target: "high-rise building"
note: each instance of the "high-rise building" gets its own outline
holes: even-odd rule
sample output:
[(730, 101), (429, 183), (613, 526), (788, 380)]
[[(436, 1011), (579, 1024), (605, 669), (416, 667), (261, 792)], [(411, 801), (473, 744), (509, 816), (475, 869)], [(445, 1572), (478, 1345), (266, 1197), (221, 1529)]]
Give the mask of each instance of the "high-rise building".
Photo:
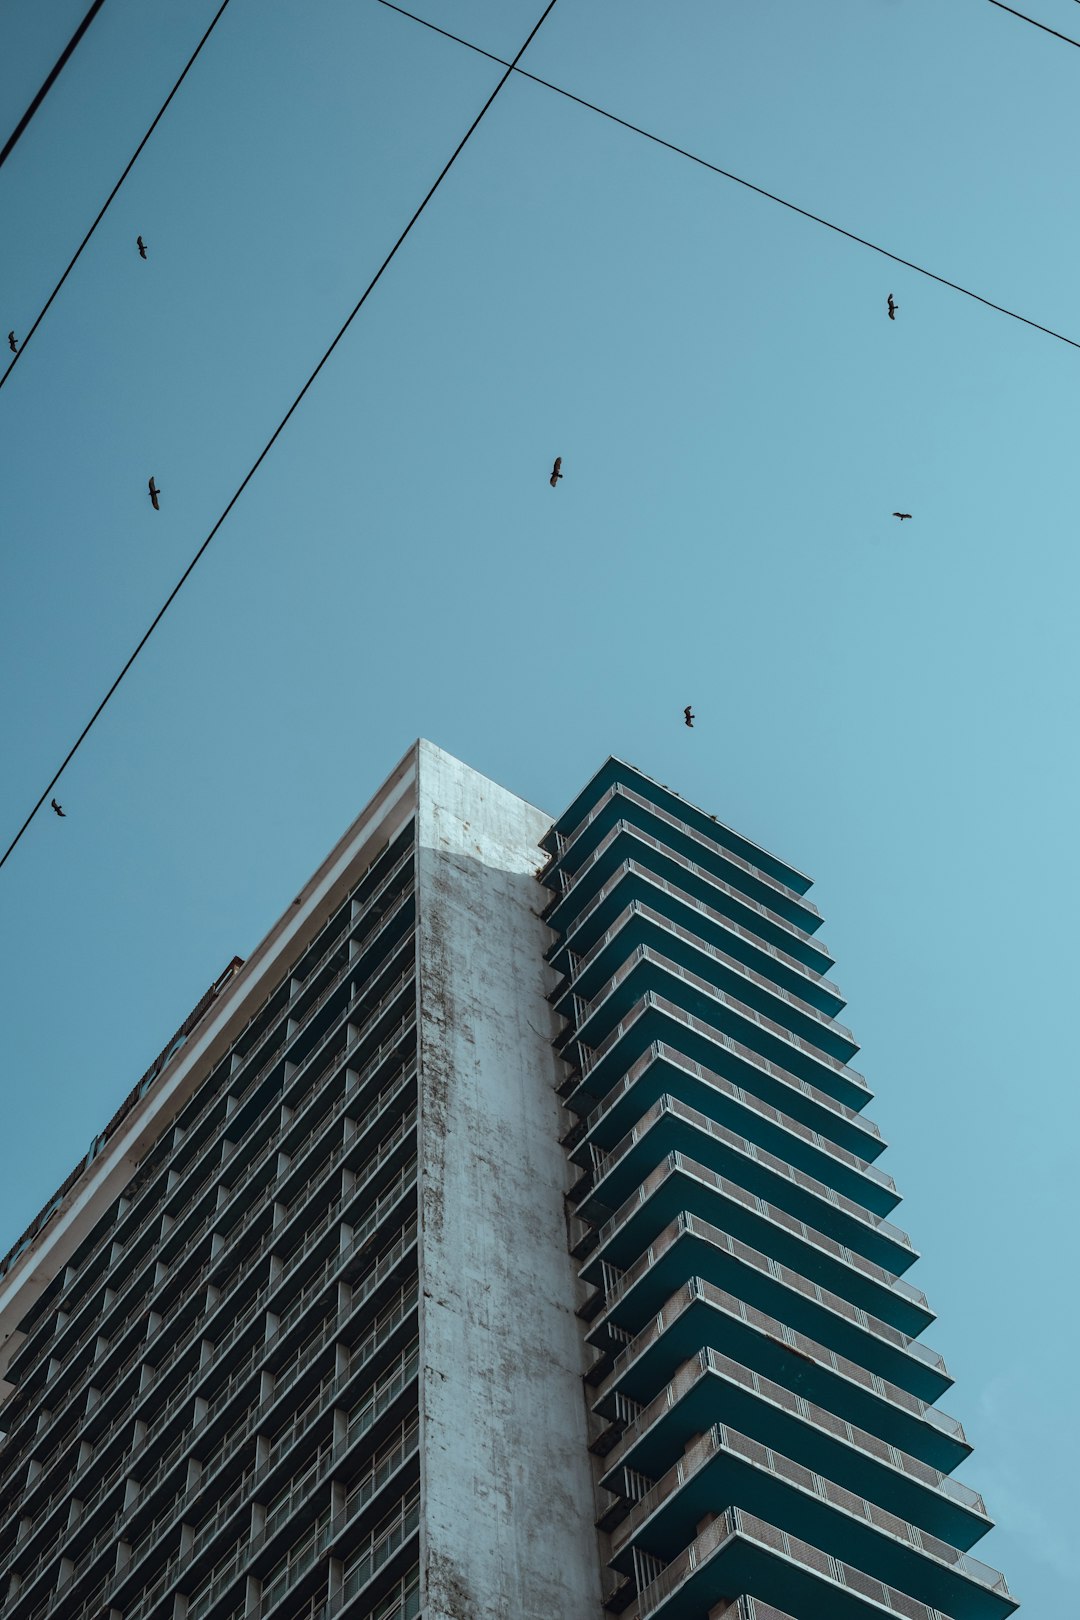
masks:
[(990, 1526), (981, 1497), (949, 1476), (969, 1450), (961, 1425), (934, 1405), (951, 1381), (940, 1356), (918, 1340), (933, 1313), (903, 1275), (916, 1253), (889, 1216), (898, 1201), (866, 1103), (805, 876), (631, 767), (610, 759), (557, 821), (423, 741), (413, 748), (252, 955), (228, 966), (0, 1267), (0, 1614), (17, 1620), (601, 1620), (606, 1610), (633, 1620), (998, 1620), (1016, 1608), (1003, 1579), (967, 1551)]

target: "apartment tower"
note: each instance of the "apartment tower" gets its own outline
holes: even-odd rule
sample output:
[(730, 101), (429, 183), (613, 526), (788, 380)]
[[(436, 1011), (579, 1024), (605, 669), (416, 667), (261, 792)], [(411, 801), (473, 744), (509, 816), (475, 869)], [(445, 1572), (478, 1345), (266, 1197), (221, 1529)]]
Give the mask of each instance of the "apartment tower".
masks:
[(998, 1620), (1017, 1608), (1002, 1577), (968, 1552), (990, 1525), (981, 1497), (949, 1476), (970, 1450), (960, 1424), (934, 1404), (951, 1383), (942, 1358), (919, 1338), (934, 1316), (903, 1275), (917, 1254), (891, 1218), (899, 1194), (875, 1162), (885, 1145), (862, 1111), (868, 1097), (803, 875), (631, 767), (610, 759), (557, 821), (423, 741), (415, 745), (252, 955), (229, 964), (0, 1266), (0, 1614), (4, 1620), (370, 1620), (822, 1620)]

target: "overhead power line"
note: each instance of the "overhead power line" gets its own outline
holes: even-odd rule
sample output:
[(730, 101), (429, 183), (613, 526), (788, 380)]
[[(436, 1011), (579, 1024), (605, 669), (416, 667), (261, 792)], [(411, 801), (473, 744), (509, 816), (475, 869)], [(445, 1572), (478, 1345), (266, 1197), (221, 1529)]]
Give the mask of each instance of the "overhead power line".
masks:
[(388, 267), (515, 69), (519, 61), (555, 5), (557, 0), (549, 1), (511, 62), (503, 64), (506, 70), (459, 142), (314, 368), (227, 504), (60, 764), (0, 859), (0, 868), (4, 865), (141, 652), (237, 502)]
[(61, 289), (143, 150), (227, 7), (230, 0), (222, 0), (221, 4), (147, 130), (33, 323), (20, 342), (19, 350), (0, 377), (0, 389), (4, 385)]
[[(517, 75), (545, 88), (631, 132), (819, 225), (939, 284), (956, 291), (984, 306), (1044, 333), (1072, 347), (1080, 349), (1080, 341), (1027, 317), (796, 204), (571, 92), (560, 86), (520, 68), (514, 68)], [(504, 59), (388, 0), (379, 0), (380, 4), (500, 65), (507, 65)]]
[(4, 163), (19, 140), (105, 0), (94, 0), (87, 12), (13, 132), (0, 152), (0, 167)]
[(1004, 3), (1004, 0), (988, 0), (992, 5), (1071, 45), (1080, 48), (1080, 40), (1071, 37)]

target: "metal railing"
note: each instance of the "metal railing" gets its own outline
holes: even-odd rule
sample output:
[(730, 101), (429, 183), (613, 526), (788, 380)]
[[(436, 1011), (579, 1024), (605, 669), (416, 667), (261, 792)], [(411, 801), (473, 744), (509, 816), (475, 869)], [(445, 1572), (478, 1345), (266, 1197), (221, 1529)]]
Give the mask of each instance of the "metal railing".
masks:
[(708, 851), (716, 850), (722, 858), (769, 889), (820, 918), (820, 912), (812, 901), (722, 844), (713, 846), (707, 836), (688, 823), (654, 803), (624, 784), (615, 784), (604, 793), (584, 819), (566, 835), (553, 864), (561, 862), (577, 840), (602, 814), (609, 804), (621, 797), (685, 835)]
[(768, 1257), (698, 1217), (684, 1213), (666, 1227), (649, 1248), (623, 1275), (603, 1307), (607, 1313), (647, 1274), (668, 1249), (686, 1235), (695, 1236), (781, 1283), (882, 1340), (916, 1358), (947, 1376), (943, 1359), (938, 1353), (780, 1263)]
[(583, 1050), (583, 1076), (587, 1077), (603, 1058), (638, 1020), (651, 1010), (657, 1011), (713, 1046), (732, 1053), (742, 1062), (776, 1080), (792, 1093), (800, 1095), (835, 1118), (879, 1141), (882, 1133), (873, 1122), (826, 1092), (777, 1065), (721, 1030), (652, 991), (646, 991), (628, 1015), (594, 1048)]
[[(854, 1037), (849, 1028), (803, 999), (678, 923), (644, 902), (636, 899), (630, 901), (612, 924), (577, 962), (572, 972), (568, 974), (568, 990), (592, 966), (606, 947), (616, 940), (631, 918), (638, 917), (656, 926), (663, 932), (689, 945), (702, 954), (723, 964), (727, 969), (761, 989), (769, 996), (782, 1001), (807, 1019), (841, 1035), (855, 1045)], [(728, 924), (738, 931), (738, 925)]]
[(895, 1193), (895, 1182), (887, 1173), (767, 1102), (723, 1076), (707, 1068), (664, 1041), (653, 1041), (627, 1072), (585, 1118), (585, 1131), (590, 1134), (609, 1111), (632, 1090), (635, 1084), (654, 1062), (661, 1061), (679, 1068), (713, 1090), (718, 1091), (810, 1145)]
[(646, 1620), (690, 1577), (727, 1542), (736, 1536), (744, 1537), (771, 1551), (779, 1553), (817, 1575), (870, 1599), (906, 1620), (948, 1620), (947, 1616), (896, 1590), (740, 1508), (730, 1508), (717, 1516), (684, 1552), (678, 1555), (640, 1596), (627, 1620)]
[(641, 1412), (632, 1418), (604, 1466), (612, 1470), (659, 1419), (710, 1373), (720, 1375), (777, 1407), (869, 1456), (972, 1512), (987, 1517), (985, 1503), (976, 1491), (885, 1441), (785, 1387), (713, 1349), (705, 1347), (693, 1362), (681, 1368), (669, 1385)]
[(686, 1284), (615, 1358), (612, 1369), (597, 1398), (602, 1400), (607, 1390), (620, 1379), (628, 1366), (654, 1345), (680, 1315), (699, 1301), (726, 1312), (797, 1355), (822, 1366), (918, 1419), (926, 1421), (961, 1444), (966, 1444), (963, 1428), (959, 1421), (883, 1378), (712, 1284), (695, 1277)]
[(580, 1040), (582, 1023), (595, 1014), (640, 965), (652, 966), (733, 1012), (737, 1017), (752, 1023), (783, 1044), (794, 1048), (816, 1065), (827, 1069), (856, 1088), (869, 1094), (869, 1085), (862, 1074), (705, 978), (695, 973), (648, 945), (642, 944), (636, 946), (614, 974), (585, 1003), (585, 1016), (579, 1016), (574, 1036)]
[(1005, 1577), (998, 1571), (870, 1501), (838, 1485), (780, 1453), (723, 1424), (717, 1424), (690, 1445), (671, 1470), (636, 1503), (614, 1533), (613, 1547), (625, 1546), (664, 1502), (681, 1490), (684, 1484), (718, 1457), (732, 1456), (766, 1471), (770, 1477), (813, 1496), (848, 1515), (860, 1519), (939, 1564), (944, 1565), (1000, 1595), (1009, 1595)]
[(705, 917), (714, 925), (733, 933), (814, 987), (820, 987), (841, 1003), (844, 998), (835, 983), (753, 932), (638, 862), (631, 858), (626, 860), (615, 874), (604, 883), (594, 898), (575, 918), (572, 928), (561, 943), (565, 944), (587, 922), (589, 918), (610, 896), (627, 875), (640, 878), (681, 905), (693, 910)]
[(775, 1175), (795, 1184), (802, 1190), (824, 1201), (859, 1223), (911, 1252), (913, 1259), (917, 1257), (907, 1234), (887, 1219), (877, 1215), (815, 1178), (753, 1143), (707, 1115), (676, 1098), (666, 1094), (650, 1106), (635, 1126), (613, 1147), (594, 1161), (597, 1185), (665, 1114), (674, 1116), (759, 1164)]
[(649, 1174), (634, 1192), (599, 1230), (595, 1253), (599, 1253), (642, 1207), (659, 1187), (674, 1175), (684, 1173), (770, 1223), (878, 1285), (885, 1291), (894, 1292), (929, 1311), (925, 1296), (911, 1285), (827, 1235), (809, 1227), (806, 1223), (735, 1183), (720, 1173), (696, 1162), (679, 1151), (672, 1151)]

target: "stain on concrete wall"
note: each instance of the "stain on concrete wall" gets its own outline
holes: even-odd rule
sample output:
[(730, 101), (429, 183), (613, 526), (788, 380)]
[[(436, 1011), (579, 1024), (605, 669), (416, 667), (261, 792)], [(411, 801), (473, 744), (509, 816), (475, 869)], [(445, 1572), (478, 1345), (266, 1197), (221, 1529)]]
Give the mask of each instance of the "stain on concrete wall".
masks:
[(536, 843), (551, 819), (428, 743), (419, 744), (418, 903), (421, 1083), (421, 1386), (424, 1620), (598, 1620), (602, 1613), (599, 1549), (593, 1519), (594, 1494), (582, 1393), (585, 1352), (575, 1314), (579, 1287), (566, 1245), (564, 1201), (569, 1171), (561, 1146), (562, 1110), (553, 1090), (560, 1073), (550, 1042), (558, 1023), (544, 996), (555, 982), (541, 955), (551, 937), (537, 915), (547, 897), (534, 876), (541, 859)]

